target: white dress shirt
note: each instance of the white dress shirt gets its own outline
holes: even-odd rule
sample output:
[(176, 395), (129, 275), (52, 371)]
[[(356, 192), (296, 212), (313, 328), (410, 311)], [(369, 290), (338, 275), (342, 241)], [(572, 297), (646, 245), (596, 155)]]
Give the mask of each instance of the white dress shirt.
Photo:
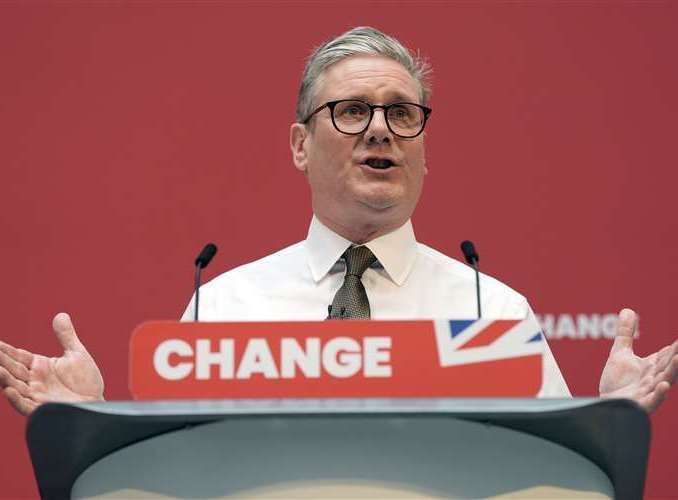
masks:
[[(343, 282), (345, 266), (341, 256), (352, 243), (329, 229), (313, 216), (307, 239), (256, 261), (241, 266), (222, 274), (201, 287), (199, 316), (201, 321), (265, 321), (324, 320), (335, 294)], [(475, 273), (472, 268), (416, 241), (411, 222), (409, 221), (398, 229), (365, 244), (379, 260), (363, 274), (362, 280), (369, 299), (372, 319), (390, 320), (407, 319), (473, 318), (477, 316)], [(481, 274), (481, 298), (484, 317), (502, 319), (525, 319), (534, 316), (526, 298), (494, 278)], [(570, 397), (570, 393), (549, 347), (546, 343), (540, 397)], [(193, 316), (192, 300), (181, 320), (191, 320)]]

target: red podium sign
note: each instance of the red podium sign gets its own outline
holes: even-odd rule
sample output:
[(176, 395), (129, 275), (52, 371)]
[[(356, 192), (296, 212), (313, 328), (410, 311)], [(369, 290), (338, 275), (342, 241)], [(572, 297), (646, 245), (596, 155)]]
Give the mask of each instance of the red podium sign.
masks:
[(130, 390), (135, 399), (153, 399), (345, 397), (534, 397), (541, 388), (543, 340), (539, 327), (534, 321), (497, 320), (375, 321), (348, 321), (210, 323), (150, 322), (140, 325), (133, 333), (130, 345)]

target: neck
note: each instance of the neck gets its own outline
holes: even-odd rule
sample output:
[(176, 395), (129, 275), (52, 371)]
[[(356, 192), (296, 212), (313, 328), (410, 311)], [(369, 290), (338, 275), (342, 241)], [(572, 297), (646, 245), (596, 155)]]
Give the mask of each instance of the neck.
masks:
[(349, 221), (339, 221), (330, 217), (327, 217), (321, 214), (315, 213), (316, 216), (324, 225), (337, 234), (357, 245), (366, 243), (374, 239), (389, 233), (397, 229), (405, 223), (407, 219), (403, 220), (391, 221), (389, 223), (369, 222), (362, 221), (354, 223)]

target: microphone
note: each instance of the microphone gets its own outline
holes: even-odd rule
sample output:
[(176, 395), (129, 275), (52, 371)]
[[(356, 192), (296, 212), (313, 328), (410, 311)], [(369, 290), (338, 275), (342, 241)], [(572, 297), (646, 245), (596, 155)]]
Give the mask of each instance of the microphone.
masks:
[(212, 243), (207, 243), (195, 260), (195, 264), (196, 268), (195, 273), (195, 290), (194, 313), (194, 321), (198, 321), (199, 300), (200, 278), (201, 270), (207, 266), (217, 252), (217, 247)]
[(479, 270), (478, 264), (479, 260), (479, 256), (473, 243), (468, 240), (466, 240), (461, 243), (461, 250), (465, 258), (466, 262), (474, 268), (476, 277), (477, 312), (479, 320), (481, 317), (481, 306), (480, 293)]

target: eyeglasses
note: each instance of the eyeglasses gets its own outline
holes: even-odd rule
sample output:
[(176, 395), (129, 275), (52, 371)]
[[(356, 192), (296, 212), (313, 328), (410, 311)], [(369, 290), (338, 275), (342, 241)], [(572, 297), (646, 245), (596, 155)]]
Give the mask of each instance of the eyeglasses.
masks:
[(402, 138), (413, 138), (421, 134), (432, 109), (418, 104), (406, 102), (399, 102), (386, 105), (373, 105), (361, 100), (344, 100), (330, 101), (315, 109), (302, 123), (306, 124), (313, 116), (325, 108), (330, 110), (332, 122), (337, 131), (349, 135), (357, 135), (363, 133), (369, 126), (373, 118), (375, 109), (383, 109), (386, 124), (389, 130), (395, 135)]

